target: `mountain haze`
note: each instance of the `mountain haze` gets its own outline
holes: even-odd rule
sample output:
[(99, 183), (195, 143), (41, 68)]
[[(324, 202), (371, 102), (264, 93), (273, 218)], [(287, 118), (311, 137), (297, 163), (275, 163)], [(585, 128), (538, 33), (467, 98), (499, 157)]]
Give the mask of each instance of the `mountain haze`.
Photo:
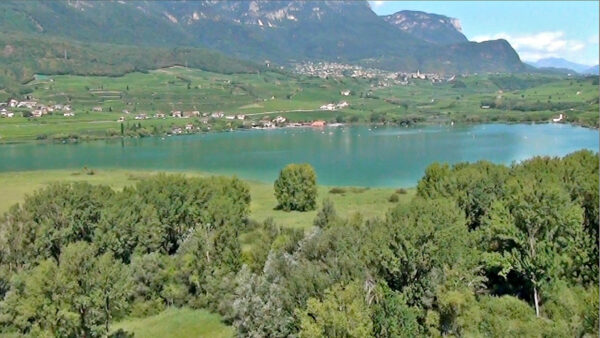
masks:
[(530, 64), (538, 68), (549, 68), (568, 69), (578, 73), (583, 74), (593, 73), (593, 68), (588, 65), (581, 64), (569, 61), (563, 58), (549, 57), (551, 58), (544, 58)]

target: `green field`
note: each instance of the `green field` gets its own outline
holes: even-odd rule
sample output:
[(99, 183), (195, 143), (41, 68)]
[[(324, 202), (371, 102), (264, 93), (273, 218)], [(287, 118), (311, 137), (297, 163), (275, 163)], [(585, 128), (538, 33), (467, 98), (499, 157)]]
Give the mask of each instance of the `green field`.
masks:
[[(72, 104), (76, 117), (64, 117), (61, 113), (40, 118), (23, 118), (19, 109), (15, 118), (0, 120), (0, 142), (37, 139), (98, 138), (121, 135), (119, 119), (123, 115), (125, 136), (140, 136), (165, 133), (176, 127), (191, 123), (206, 130), (219, 130), (244, 127), (241, 121), (211, 119), (208, 124), (202, 124), (198, 118), (182, 119), (175, 118), (134, 120), (136, 114), (145, 113), (151, 116), (156, 112), (168, 113), (174, 110), (208, 113), (221, 111), (227, 114), (244, 114), (251, 120), (282, 115), (291, 121), (300, 122), (322, 119), (329, 121), (361, 123), (432, 123), (504, 121), (508, 122), (547, 121), (561, 113), (566, 114), (568, 122), (598, 127), (598, 78), (572, 78), (556, 75), (479, 75), (456, 79), (452, 82), (432, 83), (427, 80), (413, 80), (407, 85), (380, 85), (377, 79), (325, 79), (272, 72), (249, 74), (222, 74), (181, 67), (172, 67), (144, 73), (131, 73), (118, 77), (59, 75), (39, 77), (27, 84), (32, 96), (44, 104)], [(320, 111), (320, 105), (348, 101), (349, 107), (336, 111)], [(344, 96), (339, 93), (344, 90), (350, 90), (352, 95)], [(103, 112), (94, 112), (93, 107), (102, 107)]]
[[(25, 195), (50, 183), (62, 181), (86, 181), (93, 184), (103, 184), (119, 189), (127, 185), (133, 185), (139, 179), (157, 173), (149, 171), (103, 170), (94, 170), (94, 175), (89, 175), (84, 171), (52, 170), (34, 171), (0, 173), (0, 213), (4, 213), (14, 204), (22, 201)], [(358, 213), (367, 218), (383, 216), (389, 207), (394, 206), (388, 199), (395, 189), (375, 188), (347, 188), (345, 193), (339, 194), (328, 193), (332, 187), (319, 186), (319, 200), (327, 197), (332, 200), (341, 216), (349, 216), (354, 213)], [(263, 221), (270, 216), (279, 225), (298, 228), (306, 227), (311, 225), (317, 211), (301, 212), (286, 212), (275, 209), (277, 202), (273, 194), (273, 184), (252, 181), (248, 181), (251, 195), (251, 218), (257, 221)], [(414, 189), (408, 189), (406, 194), (400, 195), (400, 202), (408, 201), (414, 194)], [(205, 173), (184, 173), (189, 176), (207, 176)]]
[(221, 319), (218, 315), (202, 310), (194, 310), (186, 308), (177, 309), (175, 308), (170, 308), (157, 315), (141, 319), (131, 319), (123, 321), (113, 325), (112, 330), (122, 329), (128, 332), (134, 333), (135, 337), (160, 338), (164, 337), (199, 338), (204, 337), (209, 338), (225, 338), (234, 336), (234, 330), (222, 323)]

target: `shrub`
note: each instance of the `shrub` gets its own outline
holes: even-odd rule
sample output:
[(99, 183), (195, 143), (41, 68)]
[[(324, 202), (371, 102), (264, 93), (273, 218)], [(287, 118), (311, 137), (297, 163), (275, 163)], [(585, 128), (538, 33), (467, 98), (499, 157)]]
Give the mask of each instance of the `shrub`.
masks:
[(397, 203), (399, 201), (399, 197), (397, 193), (393, 193), (393, 195), (392, 193), (388, 199), (389, 202), (393, 203)]
[(287, 211), (295, 210), (302, 211), (314, 210), (316, 206), (317, 187), (316, 186), (316, 175), (313, 167), (308, 164), (290, 164), (283, 169), (274, 184), (275, 197), (277, 198), (280, 209)]
[(407, 193), (406, 189), (402, 188), (400, 188), (396, 190), (395, 193), (398, 194), (407, 194)]
[(335, 187), (329, 190), (330, 195), (331, 194), (342, 194), (346, 193), (346, 189), (338, 187)]

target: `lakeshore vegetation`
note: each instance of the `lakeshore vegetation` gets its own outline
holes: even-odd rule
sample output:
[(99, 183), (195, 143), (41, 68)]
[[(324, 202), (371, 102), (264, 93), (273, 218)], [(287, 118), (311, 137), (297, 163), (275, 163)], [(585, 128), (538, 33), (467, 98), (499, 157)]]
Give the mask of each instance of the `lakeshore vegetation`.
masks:
[[(528, 74), (498, 74), (472, 75), (438, 83), (413, 78), (406, 85), (384, 84), (385, 79), (377, 78), (369, 79), (345, 77), (325, 79), (270, 70), (258, 70), (254, 72), (227, 74), (181, 67), (171, 67), (150, 71), (129, 73), (119, 77), (63, 75), (40, 76), (23, 86), (26, 90), (18, 99), (31, 97), (46, 105), (71, 105), (75, 116), (65, 117), (57, 112), (36, 118), (30, 116), (27, 109), (14, 109), (15, 117), (0, 119), (0, 142), (46, 139), (63, 141), (113, 137), (142, 137), (152, 135), (166, 135), (178, 127), (187, 132), (202, 132), (248, 128), (262, 120), (271, 120), (281, 115), (288, 122), (310, 122), (316, 120), (330, 122), (408, 125), (423, 123), (448, 124), (454, 122), (547, 122), (563, 113), (563, 122), (598, 127), (598, 78), (560, 75)], [(172, 111), (197, 112), (206, 115), (185, 119), (169, 117)], [(245, 115), (244, 120), (210, 117), (216, 111), (232, 116)], [(332, 110), (321, 110), (322, 105), (346, 102), (347, 106)], [(0, 90), (0, 102), (5, 102), (14, 96)], [(148, 119), (135, 120), (135, 115), (146, 114)], [(154, 118), (154, 114), (165, 114), (165, 117)], [(185, 125), (191, 125), (193, 130), (185, 130)]]
[[(284, 179), (274, 186), (228, 178), (188, 174), (164, 174), (85, 170), (72, 176), (63, 171), (0, 174), (0, 181), (8, 183), (1, 205), (20, 202), (7, 209), (0, 221), (0, 332), (8, 335), (71, 336), (214, 336), (385, 337), (436, 336), (517, 336), (532, 337), (567, 336), (590, 337), (598, 335), (598, 154), (583, 150), (560, 158), (537, 157), (508, 167), (487, 162), (429, 165), (415, 190), (326, 187), (301, 190), (317, 200), (317, 210), (308, 212), (278, 210), (275, 189), (284, 189), (289, 197), (302, 188), (296, 180)], [(310, 168), (291, 166), (280, 177), (304, 177), (312, 181)], [(18, 185), (34, 176), (29, 188)]]

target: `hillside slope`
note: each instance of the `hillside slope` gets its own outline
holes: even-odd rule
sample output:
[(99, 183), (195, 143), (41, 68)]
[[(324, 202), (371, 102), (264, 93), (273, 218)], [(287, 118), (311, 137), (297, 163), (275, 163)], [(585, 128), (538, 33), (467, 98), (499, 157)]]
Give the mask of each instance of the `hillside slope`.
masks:
[(372, 11), (367, 1), (116, 1), (94, 1), (72, 0), (68, 1), (7, 1), (0, 3), (0, 30), (9, 34), (14, 32), (34, 34), (44, 37), (58, 37), (87, 42), (159, 47), (205, 47), (218, 50), (232, 56), (261, 62), (268, 60), (283, 64), (309, 60), (320, 60), (357, 63), (367, 61), (371, 64), (395, 70), (414, 71), (468, 72), (489, 71), (512, 72), (522, 71), (524, 66), (510, 45), (502, 41), (483, 44), (468, 43), (459, 38), (443, 38), (448, 42), (460, 42), (455, 45), (441, 47), (427, 36), (397, 29)]

